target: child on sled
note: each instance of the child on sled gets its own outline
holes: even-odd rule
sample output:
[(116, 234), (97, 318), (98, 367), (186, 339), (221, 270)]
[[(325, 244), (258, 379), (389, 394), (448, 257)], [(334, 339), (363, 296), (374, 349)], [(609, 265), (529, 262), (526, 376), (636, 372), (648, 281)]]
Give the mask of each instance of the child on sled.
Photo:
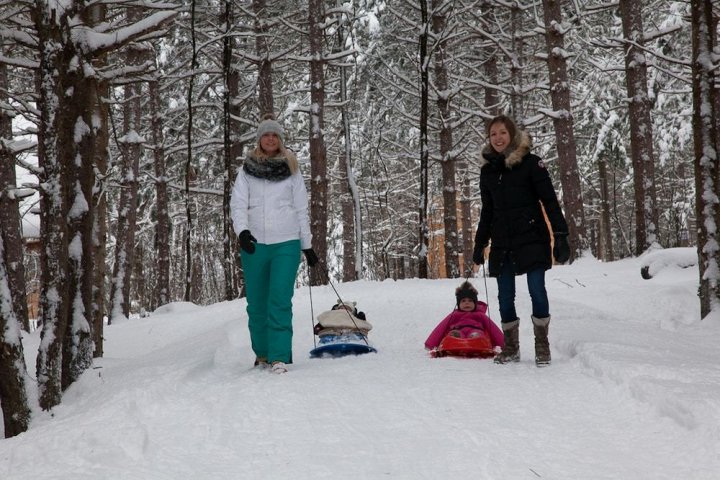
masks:
[(314, 333), (321, 338), (331, 336), (360, 335), (365, 337), (372, 328), (372, 325), (367, 321), (364, 313), (357, 310), (355, 302), (342, 301), (338, 300), (337, 304), (332, 307), (331, 310), (320, 313), (317, 318), (318, 322), (314, 328)]
[(504, 337), (502, 331), (487, 315), (487, 304), (478, 300), (477, 291), (469, 281), (465, 281), (455, 290), (456, 302), (456, 308), (436, 326), (425, 342), (425, 347), (430, 350), (437, 349), (446, 336), (468, 339), (482, 337), (488, 337), (490, 347), (494, 350), (498, 347), (502, 348), (504, 344)]

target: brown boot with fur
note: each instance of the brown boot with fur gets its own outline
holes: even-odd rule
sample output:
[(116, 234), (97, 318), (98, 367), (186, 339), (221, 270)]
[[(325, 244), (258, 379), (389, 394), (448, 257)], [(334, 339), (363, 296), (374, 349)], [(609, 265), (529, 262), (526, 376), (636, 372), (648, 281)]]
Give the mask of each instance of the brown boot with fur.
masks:
[(533, 324), (535, 339), (535, 362), (538, 367), (542, 367), (550, 365), (551, 361), (551, 356), (548, 337), (550, 316), (543, 318), (539, 318), (531, 316)]
[(494, 359), (494, 363), (499, 364), (512, 363), (520, 361), (519, 340), (519, 318), (514, 321), (501, 324), (504, 335), (504, 342), (505, 344), (501, 352)]

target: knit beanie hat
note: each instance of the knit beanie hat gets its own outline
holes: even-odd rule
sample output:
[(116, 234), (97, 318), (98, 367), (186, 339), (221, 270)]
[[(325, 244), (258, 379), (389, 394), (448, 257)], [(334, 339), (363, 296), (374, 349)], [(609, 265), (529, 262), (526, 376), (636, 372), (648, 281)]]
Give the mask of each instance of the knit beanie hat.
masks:
[(466, 298), (471, 299), (477, 306), (478, 298), (478, 292), (469, 281), (465, 281), (456, 289), (455, 294), (458, 307), (461, 301)]
[(282, 126), (274, 119), (268, 118), (261, 121), (257, 128), (256, 137), (256, 141), (259, 142), (261, 137), (265, 134), (269, 133), (273, 133), (277, 135), (283, 145), (285, 144), (284, 130)]

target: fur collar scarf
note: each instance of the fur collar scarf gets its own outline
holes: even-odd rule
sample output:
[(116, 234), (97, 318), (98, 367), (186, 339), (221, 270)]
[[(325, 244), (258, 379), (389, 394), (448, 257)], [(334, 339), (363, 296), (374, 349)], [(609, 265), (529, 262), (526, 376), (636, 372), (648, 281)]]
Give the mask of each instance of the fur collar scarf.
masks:
[(515, 137), (505, 150), (504, 152), (497, 153), (489, 143), (483, 149), (481, 154), (480, 163), (481, 168), (488, 164), (493, 164), (498, 165), (503, 161), (506, 168), (510, 169), (521, 162), (524, 156), (528, 154), (532, 147), (532, 141), (530, 136), (524, 131), (518, 131)]
[(291, 171), (289, 166), (285, 157), (271, 157), (263, 159), (259, 159), (251, 153), (246, 156), (243, 167), (244, 171), (249, 175), (258, 178), (276, 182), (283, 180), (291, 176)]

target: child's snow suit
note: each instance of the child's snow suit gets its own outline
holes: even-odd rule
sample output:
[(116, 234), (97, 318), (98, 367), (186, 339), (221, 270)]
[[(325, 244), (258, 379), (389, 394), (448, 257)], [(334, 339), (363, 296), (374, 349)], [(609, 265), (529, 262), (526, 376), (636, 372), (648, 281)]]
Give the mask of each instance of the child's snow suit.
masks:
[(472, 332), (482, 331), (490, 338), (493, 347), (504, 347), (504, 336), (500, 328), (486, 315), (487, 305), (483, 302), (477, 301), (475, 310), (470, 312), (466, 312), (456, 309), (452, 312), (436, 326), (425, 342), (425, 348), (432, 349), (438, 347), (444, 337), (453, 330), (458, 330), (463, 338), (469, 337)]

